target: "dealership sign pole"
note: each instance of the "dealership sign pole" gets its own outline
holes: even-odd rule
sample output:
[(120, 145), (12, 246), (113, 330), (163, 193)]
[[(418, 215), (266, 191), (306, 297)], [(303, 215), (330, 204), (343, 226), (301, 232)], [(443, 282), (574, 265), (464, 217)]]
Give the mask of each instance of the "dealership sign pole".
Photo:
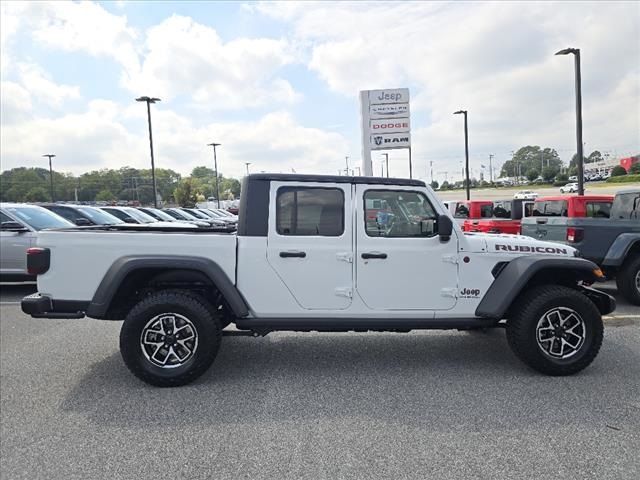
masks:
[(409, 89), (405, 88), (388, 90), (372, 90), (360, 92), (361, 116), (362, 148), (362, 171), (364, 176), (373, 176), (371, 152), (375, 150), (382, 150), (408, 148), (409, 152), (409, 162), (410, 178), (412, 174), (410, 131)]

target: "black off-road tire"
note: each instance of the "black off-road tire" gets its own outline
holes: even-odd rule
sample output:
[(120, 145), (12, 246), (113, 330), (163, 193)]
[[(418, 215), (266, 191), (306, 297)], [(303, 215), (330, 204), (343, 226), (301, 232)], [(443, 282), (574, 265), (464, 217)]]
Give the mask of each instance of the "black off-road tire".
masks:
[[(533, 288), (522, 295), (517, 299), (507, 323), (506, 331), (508, 343), (515, 354), (528, 366), (544, 374), (555, 376), (562, 376), (574, 374), (582, 370), (590, 364), (596, 357), (602, 344), (604, 329), (601, 315), (597, 308), (586, 296), (575, 290), (568, 287), (557, 285), (547, 285)], [(556, 308), (570, 309), (578, 314), (584, 322), (583, 342), (570, 358), (554, 358), (544, 351), (542, 345), (538, 340), (537, 331), (539, 321), (549, 312)]]
[[(154, 293), (146, 297), (133, 307), (124, 321), (120, 335), (120, 349), (123, 360), (131, 372), (140, 379), (149, 384), (160, 387), (172, 387), (184, 385), (193, 381), (205, 372), (213, 362), (218, 352), (222, 335), (218, 315), (215, 309), (200, 296), (187, 292), (166, 290)], [(148, 331), (151, 320), (162, 314), (175, 314), (187, 319), (195, 333), (196, 343), (190, 343), (196, 347), (183, 363), (173, 367), (155, 365), (142, 346), (142, 333)], [(179, 335), (176, 328), (175, 336)], [(155, 341), (155, 333), (151, 332), (153, 336)], [(173, 361), (178, 359), (173, 355)]]
[(640, 305), (640, 291), (636, 282), (640, 274), (640, 254), (625, 260), (625, 263), (616, 276), (616, 281), (618, 289), (625, 299), (631, 303), (636, 305)]

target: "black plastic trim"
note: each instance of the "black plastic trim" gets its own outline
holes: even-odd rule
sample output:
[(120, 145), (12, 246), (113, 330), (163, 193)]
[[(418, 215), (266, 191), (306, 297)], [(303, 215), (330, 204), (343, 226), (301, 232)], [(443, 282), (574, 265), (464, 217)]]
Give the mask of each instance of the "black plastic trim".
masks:
[(370, 330), (377, 331), (389, 331), (421, 329), (462, 329), (491, 327), (497, 325), (497, 320), (484, 318), (455, 318), (447, 319), (421, 318), (415, 319), (391, 318), (356, 318), (317, 317), (313, 318), (245, 318), (236, 320), (236, 327), (241, 330), (296, 331), (366, 331)]
[(110, 306), (112, 300), (122, 282), (130, 273), (140, 269), (153, 268), (164, 270), (169, 270), (173, 269), (198, 271), (206, 275), (213, 283), (223, 296), (229, 307), (236, 317), (243, 317), (248, 315), (248, 308), (244, 300), (235, 286), (219, 265), (212, 260), (200, 257), (186, 256), (176, 256), (140, 255), (122, 257), (114, 262), (108, 270), (95, 293), (87, 311), (87, 316), (100, 319), (105, 317)]
[(602, 315), (608, 314), (614, 311), (616, 307), (616, 302), (615, 298), (610, 295), (598, 290), (585, 286), (581, 286), (580, 289), (596, 306)]
[(498, 319), (502, 319), (515, 299), (523, 290), (531, 278), (537, 273), (546, 269), (561, 269), (571, 272), (582, 280), (596, 281), (593, 271), (597, 269), (597, 265), (585, 259), (573, 257), (552, 257), (535, 255), (517, 257), (511, 261), (503, 268), (482, 299), (475, 312), (476, 316)]
[(277, 174), (266, 173), (262, 174), (251, 174), (244, 179), (250, 181), (260, 180), (264, 181), (301, 182), (332, 183), (367, 184), (376, 185), (409, 186), (418, 186), (422, 187), (426, 186), (424, 181), (413, 179), (390, 178), (380, 177), (348, 176), (293, 174)]
[(251, 236), (266, 237), (268, 233), (269, 203), (270, 181), (265, 179), (255, 178), (252, 176), (248, 176), (243, 179), (242, 186), (242, 194), (238, 214), (238, 221), (237, 234), (240, 236)]
[(35, 318), (79, 319), (84, 317), (89, 303), (85, 301), (65, 300), (57, 300), (37, 293), (24, 297), (21, 303), (21, 308), (23, 312)]

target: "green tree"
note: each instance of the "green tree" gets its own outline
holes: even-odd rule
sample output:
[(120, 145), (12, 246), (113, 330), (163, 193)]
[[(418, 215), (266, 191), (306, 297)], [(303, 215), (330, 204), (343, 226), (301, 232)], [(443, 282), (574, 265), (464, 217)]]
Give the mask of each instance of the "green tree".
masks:
[(46, 201), (50, 199), (50, 193), (42, 187), (33, 187), (24, 195), (24, 200), (28, 202), (42, 202)]
[(613, 177), (626, 175), (627, 173), (624, 167), (623, 167), (619, 165), (613, 168), (611, 172), (611, 176)]
[(430, 183), (431, 188), (435, 190), (437, 190), (439, 186), (439, 185), (438, 181), (434, 180)]
[(566, 174), (559, 174), (555, 177), (555, 181), (558, 182), (564, 182), (564, 183), (568, 182), (568, 175)]
[(628, 173), (631, 174), (640, 174), (640, 162), (635, 162), (637, 163), (632, 164), (630, 168)]
[(551, 182), (558, 173), (559, 169), (552, 167), (546, 167), (542, 170), (542, 174), (543, 179), (547, 182)]
[(527, 179), (531, 182), (535, 181), (538, 177), (539, 175), (539, 171), (536, 169), (531, 169), (527, 171), (526, 175)]
[(116, 197), (110, 190), (104, 189), (99, 192), (98, 193), (95, 198), (96, 201), (102, 201), (109, 202), (113, 201), (117, 198)]
[(442, 184), (441, 189), (444, 190), (452, 188), (448, 181), (445, 180)]
[(562, 163), (555, 149), (547, 148), (542, 149), (540, 146), (526, 146), (519, 149), (515, 152), (512, 159), (505, 162), (502, 167), (500, 176), (505, 177), (515, 177), (518, 173), (523, 174), (528, 171), (534, 169), (540, 170), (543, 165), (559, 171), (562, 165)]
[(599, 162), (603, 161), (603, 158), (601, 152), (597, 150), (594, 150), (585, 160), (586, 163), (592, 163)]
[(175, 201), (182, 207), (194, 207), (196, 203), (198, 194), (195, 190), (194, 180), (190, 177), (188, 177), (180, 181), (173, 194)]

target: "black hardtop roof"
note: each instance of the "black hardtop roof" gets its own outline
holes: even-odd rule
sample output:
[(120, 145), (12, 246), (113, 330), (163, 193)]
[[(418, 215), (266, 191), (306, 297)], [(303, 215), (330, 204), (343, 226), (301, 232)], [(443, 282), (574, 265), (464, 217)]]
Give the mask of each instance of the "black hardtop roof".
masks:
[(388, 185), (397, 186), (413, 186), (422, 187), (426, 186), (424, 181), (413, 179), (390, 178), (378, 177), (354, 176), (322, 175), (304, 174), (287, 174), (266, 173), (250, 174), (248, 180), (255, 180), (303, 182), (330, 183), (370, 184)]

